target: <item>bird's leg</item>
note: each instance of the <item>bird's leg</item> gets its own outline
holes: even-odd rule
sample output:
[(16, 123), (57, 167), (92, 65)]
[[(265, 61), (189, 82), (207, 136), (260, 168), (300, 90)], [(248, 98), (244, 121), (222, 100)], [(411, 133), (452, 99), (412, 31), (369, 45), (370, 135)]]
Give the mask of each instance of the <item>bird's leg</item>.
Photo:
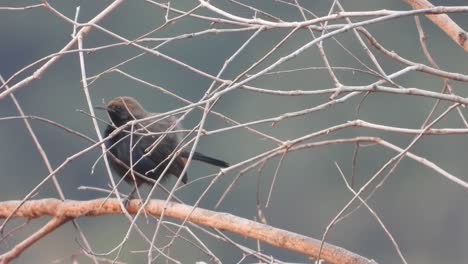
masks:
[(139, 185), (135, 184), (132, 190), (129, 194), (124, 200), (124, 204), (126, 208), (129, 204), (130, 200), (134, 199), (135, 198), (135, 194), (137, 190), (138, 186)]

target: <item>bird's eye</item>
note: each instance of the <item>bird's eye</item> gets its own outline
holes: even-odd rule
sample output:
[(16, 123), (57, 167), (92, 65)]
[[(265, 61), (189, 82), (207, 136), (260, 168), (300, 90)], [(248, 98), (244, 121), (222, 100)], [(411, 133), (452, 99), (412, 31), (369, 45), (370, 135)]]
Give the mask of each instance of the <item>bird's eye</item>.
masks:
[(112, 112), (116, 113), (120, 113), (122, 110), (121, 111), (121, 107), (118, 106), (114, 106), (111, 108)]

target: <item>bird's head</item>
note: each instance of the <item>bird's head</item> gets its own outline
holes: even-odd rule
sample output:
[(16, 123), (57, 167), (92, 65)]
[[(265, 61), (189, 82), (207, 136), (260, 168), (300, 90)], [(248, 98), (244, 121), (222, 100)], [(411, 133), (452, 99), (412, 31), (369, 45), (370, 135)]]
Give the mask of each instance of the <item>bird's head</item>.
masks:
[(143, 107), (139, 104), (137, 100), (131, 97), (122, 96), (121, 97), (117, 97), (113, 99), (106, 105), (105, 109), (108, 113), (113, 123), (117, 126), (121, 126), (132, 120), (139, 119), (146, 117), (146, 112)]

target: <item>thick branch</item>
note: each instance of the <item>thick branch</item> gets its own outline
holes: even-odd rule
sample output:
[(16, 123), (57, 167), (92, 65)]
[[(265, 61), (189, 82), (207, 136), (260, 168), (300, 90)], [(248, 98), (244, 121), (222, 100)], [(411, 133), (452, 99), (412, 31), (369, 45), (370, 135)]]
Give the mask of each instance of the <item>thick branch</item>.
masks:
[[(321, 241), (298, 234), (266, 225), (226, 213), (221, 213), (199, 208), (193, 209), (192, 206), (171, 202), (167, 203), (163, 200), (151, 200), (146, 207), (146, 213), (156, 216), (160, 215), (164, 209), (165, 216), (185, 220), (188, 216), (188, 221), (218, 229), (225, 230), (265, 242), (278, 247), (302, 253), (307, 255), (313, 258), (317, 257), (321, 245)], [(27, 201), (15, 212), (14, 217), (21, 217), (34, 218), (42, 216), (53, 216), (59, 219), (64, 219), (75, 218), (83, 216), (96, 216), (110, 214), (120, 214), (121, 210), (118, 199), (99, 199), (88, 201), (63, 201), (56, 199), (43, 199), (41, 200)], [(350, 264), (371, 263), (376, 263), (344, 249), (327, 243), (323, 248), (320, 257), (330, 263)], [(22, 201), (8, 201), (0, 203), (0, 218), (7, 218), (17, 207)], [(140, 200), (133, 200), (128, 203), (127, 209), (129, 213), (133, 214), (138, 212), (140, 205)]]
[[(0, 255), (0, 263), (5, 264), (16, 258), (25, 250), (31, 246), (36, 242), (48, 234), (52, 232), (70, 219), (61, 217), (53, 217), (47, 224), (41, 228), (36, 232), (18, 244), (9, 251), (4, 254)], [(57, 201), (61, 201), (58, 198)]]
[[(468, 53), (468, 36), (467, 32), (456, 24), (448, 15), (444, 14), (436, 14), (438, 15), (430, 14), (426, 14), (427, 17), (448, 35), (459, 45)], [(404, 0), (407, 4), (411, 5), (415, 9), (425, 9), (435, 7), (427, 0)]]

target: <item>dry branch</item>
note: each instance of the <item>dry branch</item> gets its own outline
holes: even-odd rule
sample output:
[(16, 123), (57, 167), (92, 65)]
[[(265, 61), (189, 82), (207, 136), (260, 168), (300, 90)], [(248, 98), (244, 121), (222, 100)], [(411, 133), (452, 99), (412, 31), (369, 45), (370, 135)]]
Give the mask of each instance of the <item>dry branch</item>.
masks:
[[(5, 264), (18, 257), (22, 252), (47, 235), (65, 223), (69, 220), (68, 218), (54, 217), (45, 225), (33, 234), (18, 244), (9, 251), (4, 254), (0, 255), (0, 263)], [(56, 200), (59, 201), (61, 200)]]
[[(180, 219), (187, 219), (191, 222), (208, 226), (214, 228), (225, 230), (268, 243), (274, 246), (302, 253), (307, 255), (313, 258), (317, 258), (321, 245), (321, 241), (295, 233), (280, 229), (226, 213), (221, 213), (199, 208), (193, 208), (192, 206), (161, 200), (151, 200), (145, 208), (146, 212), (151, 215), (158, 216), (164, 211), (165, 216)], [(95, 216), (111, 214), (121, 214), (120, 202), (116, 199), (99, 199), (88, 201), (63, 201), (51, 198), (39, 200), (27, 201), (15, 212), (14, 217), (18, 217), (35, 218), (43, 216), (53, 216), (53, 219), (73, 219), (84, 216)], [(323, 248), (320, 257), (330, 263), (350, 264), (371, 263), (376, 263), (344, 249), (327, 243)], [(0, 218), (7, 218), (17, 207), (22, 201), (7, 201), (0, 203)], [(138, 212), (140, 208), (140, 200), (131, 200), (127, 207), (129, 213), (134, 214)], [(18, 251), (16, 247), (11, 251)]]
[[(448, 35), (459, 45), (468, 53), (468, 36), (467, 32), (455, 23), (448, 15), (444, 14), (426, 14), (427, 17)], [(411, 5), (415, 9), (425, 9), (435, 7), (429, 1), (425, 0), (404, 0), (407, 4)]]

